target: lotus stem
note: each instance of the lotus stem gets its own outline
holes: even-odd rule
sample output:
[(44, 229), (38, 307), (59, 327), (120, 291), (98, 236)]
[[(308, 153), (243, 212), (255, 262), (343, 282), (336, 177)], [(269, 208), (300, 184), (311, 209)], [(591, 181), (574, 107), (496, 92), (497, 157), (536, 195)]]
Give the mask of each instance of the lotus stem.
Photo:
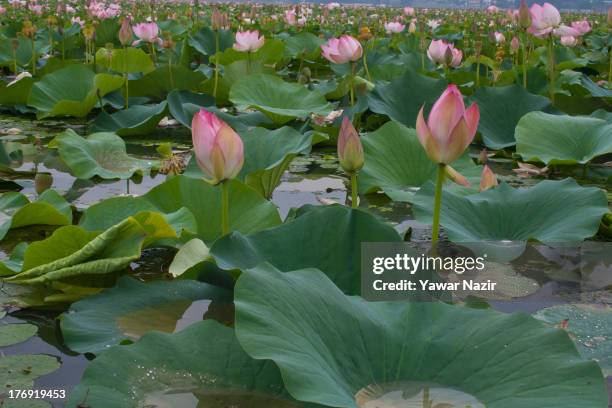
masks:
[(608, 86), (609, 88), (612, 87), (612, 46), (610, 47), (609, 48), (609, 60), (610, 58), (609, 65), (608, 82)]
[[(128, 73), (126, 72), (124, 73), (125, 91), (125, 98), (124, 105), (125, 109), (128, 109), (129, 105), (129, 80)], [(127, 50), (127, 46), (125, 46), (124, 49), (124, 65), (127, 69), (127, 61), (128, 55)]]
[(14, 68), (14, 72), (16, 76), (18, 73), (18, 66), (17, 61), (16, 50), (14, 46), (13, 48), (13, 52)]
[(250, 75), (251, 71), (251, 51), (248, 51), (247, 54), (247, 75)]
[(476, 88), (480, 87), (480, 54), (478, 54), (476, 58), (477, 67), (476, 72)]
[(549, 48), (548, 52), (549, 60), (549, 71), (550, 93), (550, 99), (554, 105), (555, 99), (555, 67), (554, 44), (554, 37), (551, 35), (549, 35), (549, 45), (548, 43)]
[(445, 180), (446, 168), (445, 170), (446, 165), (444, 163), (440, 163), (438, 166), (436, 184), (435, 188), (434, 209), (432, 227), (432, 250), (436, 248), (438, 242), (440, 227), (440, 218), (442, 195), (442, 188)]
[(425, 386), (423, 390), (423, 408), (432, 408), (431, 403), (432, 402), (430, 399), (430, 392), (429, 387)]
[(363, 58), (362, 56), (363, 60), (364, 70), (365, 70), (368, 81), (372, 82), (371, 74), (370, 74), (367, 62), (367, 45), (370, 43), (368, 42), (367, 41), (365, 48), (364, 46)]
[(213, 96), (216, 100), (217, 94), (219, 75), (219, 55), (220, 42), (219, 29), (215, 30), (215, 64), (214, 81)]
[(221, 182), (221, 223), (222, 235), (226, 235), (230, 232), (229, 221), (229, 192), (228, 181), (226, 180)]
[(526, 90), (527, 88), (527, 59), (528, 61), (526, 43), (527, 39), (526, 35), (523, 33), (521, 40), (522, 52), (522, 57), (523, 61), (522, 62), (523, 82), (523, 86)]
[(351, 68), (350, 89), (350, 105), (354, 107), (355, 101), (355, 92), (354, 88), (355, 82), (355, 78), (356, 64), (353, 62), (351, 62)]
[(36, 73), (36, 58), (37, 58), (36, 54), (35, 43), (35, 38), (33, 34), (32, 37), (32, 42), (31, 40), (32, 48), (32, 75), (35, 75)]
[(357, 172), (351, 174), (351, 207), (354, 208), (358, 208), (359, 204), (358, 189)]

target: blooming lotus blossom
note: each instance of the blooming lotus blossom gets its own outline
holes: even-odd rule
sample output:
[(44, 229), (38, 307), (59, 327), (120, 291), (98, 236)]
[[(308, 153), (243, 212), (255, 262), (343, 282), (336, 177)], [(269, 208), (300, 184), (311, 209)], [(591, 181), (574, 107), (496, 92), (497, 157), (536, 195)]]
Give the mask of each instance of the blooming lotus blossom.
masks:
[(545, 3), (541, 6), (538, 4), (533, 4), (530, 9), (530, 12), (532, 23), (528, 31), (538, 37), (543, 37), (551, 33), (554, 29), (560, 25), (561, 21), (561, 17), (558, 9), (549, 3)]
[(405, 15), (409, 16), (413, 16), (415, 13), (415, 9), (412, 7), (407, 7), (409, 6), (405, 7), (404, 8), (403, 10)]
[(579, 31), (571, 27), (564, 25), (560, 25), (560, 26), (556, 28), (553, 30), (553, 34), (558, 37), (571, 36), (576, 37), (580, 36), (580, 35)]
[(244, 160), (244, 149), (242, 140), (229, 125), (217, 117), (214, 113), (202, 109), (194, 115), (192, 122), (192, 138), (195, 158), (199, 167), (205, 174), (212, 184), (217, 184), (225, 180), (236, 178), (242, 168)]
[(568, 47), (573, 47), (577, 45), (577, 38), (572, 36), (562, 36), (560, 39), (561, 44)]
[(433, 31), (438, 28), (441, 24), (440, 20), (428, 20), (427, 23), (428, 27)]
[(327, 43), (321, 45), (322, 53), (323, 56), (330, 61), (337, 64), (342, 64), (359, 60), (363, 54), (363, 50), (361, 45), (358, 40), (349, 35), (344, 35), (339, 38), (330, 38)]
[(304, 16), (302, 16), (297, 20), (297, 24), (299, 27), (303, 27), (306, 23), (307, 22), (307, 18)]
[(584, 35), (590, 32), (591, 28), (590, 24), (587, 20), (583, 20), (581, 21), (575, 21), (571, 23), (571, 27), (579, 33), (579, 35)]
[(413, 21), (409, 23), (408, 32), (411, 33), (415, 33), (416, 31), (416, 25), (414, 21)]
[(162, 40), (159, 37), (159, 29), (158, 25), (154, 21), (149, 23), (142, 23), (134, 25), (132, 28), (134, 35), (139, 38), (138, 40), (133, 43), (133, 45), (137, 45), (141, 43), (141, 42), (156, 43), (162, 44)]
[(288, 25), (295, 26), (297, 23), (297, 18), (295, 10), (292, 9), (290, 10), (285, 11), (285, 21)]
[(486, 11), (489, 13), (496, 13), (500, 11), (500, 10), (497, 6), (493, 5), (491, 5), (487, 7)]
[(332, 2), (327, 5), (327, 9), (332, 10), (336, 9), (341, 7), (342, 6), (338, 3), (336, 2)]
[(4, 7), (0, 5), (0, 14), (2, 14), (6, 13), (6, 8), (4, 8)]
[(71, 23), (74, 24), (78, 24), (81, 28), (84, 27), (85, 23), (80, 17), (76, 16), (71, 18)]
[(338, 139), (338, 155), (341, 167), (348, 174), (354, 174), (362, 168), (364, 164), (364, 153), (361, 141), (358, 133), (347, 116), (343, 117)]
[(490, 168), (488, 165), (484, 165), (480, 180), (479, 191), (484, 191), (494, 187), (498, 185), (498, 181), (496, 176), (494, 172)]
[(504, 35), (502, 33), (498, 32), (494, 32), (493, 35), (496, 44), (501, 44), (505, 43), (506, 40)]
[(433, 62), (437, 64), (450, 66), (455, 67), (459, 66), (461, 64), (462, 56), (462, 51), (455, 48), (453, 44), (446, 43), (444, 40), (432, 40), (428, 49), (427, 54), (429, 59)]
[(263, 35), (260, 36), (258, 30), (251, 31), (240, 31), (236, 33), (236, 39), (233, 47), (236, 51), (247, 52), (254, 52), (260, 49), (264, 45), (265, 39)]
[(436, 102), (433, 107), (426, 122), (424, 118), (424, 105), (419, 112), (416, 125), (417, 135), (429, 158), (436, 163), (449, 164), (461, 156), (467, 147), (474, 139), (479, 124), (479, 109), (477, 104), (473, 104), (466, 111), (462, 95), (456, 85), (451, 84)]
[(385, 29), (387, 34), (399, 33), (403, 31), (404, 30), (406, 26), (404, 24), (397, 22), (388, 22), (384, 24)]

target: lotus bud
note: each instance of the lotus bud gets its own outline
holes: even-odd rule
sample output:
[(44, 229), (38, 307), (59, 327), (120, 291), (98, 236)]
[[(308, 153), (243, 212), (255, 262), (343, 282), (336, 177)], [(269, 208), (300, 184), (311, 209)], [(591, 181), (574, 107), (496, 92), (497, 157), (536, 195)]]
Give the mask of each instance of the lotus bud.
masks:
[(481, 176), (479, 189), (481, 192), (489, 189), (494, 187), (498, 185), (498, 181), (496, 176), (493, 172), (488, 165), (484, 165), (483, 170)]
[(611, 5), (608, 11), (607, 20), (608, 27), (612, 28), (612, 5)]
[(527, 5), (526, 0), (521, 0), (520, 6), (518, 12), (518, 22), (520, 27), (526, 30), (527, 29), (531, 26), (532, 22), (531, 14), (528, 6)]
[(211, 21), (212, 29), (215, 30), (219, 30), (223, 28), (224, 26), (224, 19), (222, 13), (216, 8), (215, 8), (212, 13)]
[(433, 162), (441, 164), (450, 164), (462, 155), (467, 147), (473, 140), (477, 131), (479, 120), (479, 110), (478, 105), (474, 104), (466, 110), (462, 95), (456, 85), (451, 84), (436, 102), (433, 107), (426, 122), (424, 118), (424, 105), (419, 112), (416, 125), (417, 135), (428, 156)]
[(362, 168), (364, 164), (364, 153), (361, 141), (358, 133), (347, 116), (344, 116), (340, 129), (338, 140), (338, 153), (341, 167), (348, 174), (354, 174)]
[(192, 137), (195, 157), (200, 168), (205, 174), (211, 184), (217, 184), (225, 180), (232, 179), (236, 177), (242, 168), (244, 160), (244, 151), (242, 139), (238, 135), (230, 126), (216, 116), (214, 113), (202, 109), (194, 115), (192, 122)]
[(50, 188), (53, 183), (53, 176), (48, 173), (36, 173), (34, 180), (34, 185), (36, 193), (39, 195)]
[(520, 43), (518, 38), (516, 36), (512, 38), (510, 45), (510, 50), (512, 54), (516, 54), (518, 51), (520, 47)]
[(130, 44), (132, 41), (133, 37), (133, 33), (132, 28), (130, 22), (128, 18), (124, 18), (122, 22), (121, 27), (118, 33), (118, 38), (122, 46), (126, 46)]

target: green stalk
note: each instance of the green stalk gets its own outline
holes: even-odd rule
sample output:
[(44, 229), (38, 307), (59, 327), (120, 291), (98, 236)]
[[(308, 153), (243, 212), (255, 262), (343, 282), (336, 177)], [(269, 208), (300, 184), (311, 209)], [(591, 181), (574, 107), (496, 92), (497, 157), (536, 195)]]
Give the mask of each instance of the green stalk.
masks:
[(445, 174), (446, 172), (444, 163), (439, 163), (438, 167), (436, 183), (435, 192), (434, 211), (433, 215), (432, 236), (432, 250), (437, 246), (439, 233), (440, 229), (440, 216), (442, 196), (442, 190), (445, 179)]
[(527, 36), (523, 33), (521, 36), (522, 55), (523, 61), (522, 60), (523, 81), (523, 86), (526, 90), (527, 86), (527, 59), (528, 61), (527, 53), (527, 49), (526, 44)]
[(222, 235), (226, 235), (230, 232), (229, 221), (229, 195), (228, 180), (221, 181), (222, 206), (221, 207), (221, 223)]
[(32, 75), (35, 75), (36, 73), (36, 61), (37, 55), (36, 57), (35, 40), (35, 35), (33, 35), (32, 38)]
[(356, 172), (352, 174), (351, 175), (351, 207), (354, 208), (358, 208), (359, 204), (358, 192), (357, 173)]
[(217, 97), (217, 93), (219, 76), (219, 54), (220, 42), (219, 29), (215, 30), (215, 65), (214, 80), (213, 97), (215, 98)]
[(480, 87), (480, 55), (478, 55), (477, 58), (476, 83), (476, 88)]
[(251, 71), (251, 51), (248, 51), (247, 54), (247, 75), (250, 75)]
[(354, 88), (355, 78), (355, 66), (356, 68), (355, 62), (351, 62), (351, 68), (350, 89), (350, 105), (354, 107), (355, 101), (355, 92)]
[(371, 74), (370, 74), (367, 62), (367, 47), (369, 43), (370, 42), (366, 42), (366, 46), (364, 47), (363, 58), (363, 63), (364, 67), (368, 80), (368, 81), (372, 82)]
[(13, 46), (13, 52), (14, 68), (14, 72), (16, 76), (18, 73), (18, 68), (17, 61), (16, 50)]
[(549, 35), (549, 45), (548, 43), (549, 48), (548, 52), (549, 60), (549, 71), (550, 93), (550, 99), (554, 105), (555, 99), (555, 70), (554, 43), (554, 39), (552, 35)]
[[(129, 80), (128, 73), (126, 72), (124, 73), (125, 91), (125, 100), (124, 105), (126, 110), (129, 106)], [(124, 46), (124, 65), (127, 69), (127, 54), (128, 56), (127, 50), (127, 46)]]
[(612, 45), (609, 49), (609, 53), (610, 59), (609, 64), (608, 83), (608, 87), (612, 86)]

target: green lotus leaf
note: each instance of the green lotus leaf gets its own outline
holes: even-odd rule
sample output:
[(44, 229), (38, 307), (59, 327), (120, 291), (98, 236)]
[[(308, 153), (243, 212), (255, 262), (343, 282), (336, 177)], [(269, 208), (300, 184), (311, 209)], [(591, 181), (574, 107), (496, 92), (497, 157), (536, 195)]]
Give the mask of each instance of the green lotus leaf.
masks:
[(177, 277), (181, 276), (181, 277), (193, 268), (198, 266), (209, 257), (209, 249), (203, 241), (197, 238), (194, 238), (183, 245), (178, 251), (169, 267), (168, 271), (172, 276)]
[(69, 397), (67, 407), (75, 408), (84, 400), (92, 407), (102, 406), (106, 408), (127, 408), (137, 406), (165, 406), (180, 407), (185, 406), (218, 407), (242, 406), (255, 407), (298, 408), (303, 405), (294, 401), (284, 390), (279, 372), (272, 362), (251, 359), (240, 347), (233, 330), (214, 321), (205, 321), (193, 324), (178, 333), (170, 334), (154, 332), (145, 335), (133, 345), (113, 347), (101, 354), (87, 367), (82, 380)]
[(607, 393), (601, 372), (596, 363), (581, 359), (574, 345), (565, 332), (549, 328), (526, 314), (505, 314), (489, 310), (480, 310), (434, 302), (367, 302), (360, 298), (345, 296), (322, 272), (312, 269), (281, 273), (269, 265), (262, 265), (241, 275), (235, 288), (236, 334), (244, 350), (255, 359), (275, 362), (280, 369), (286, 388), (296, 399), (334, 407), (364, 408), (381, 406), (385, 400), (393, 406), (421, 406), (424, 397), (438, 406), (470, 406), (474, 408), (570, 408), (581, 407), (604, 408), (607, 403)]
[(134, 218), (130, 217), (103, 232), (89, 232), (80, 227), (71, 225), (58, 228), (49, 238), (31, 243), (25, 251), (22, 271), (11, 277), (5, 279), (5, 281), (22, 284), (38, 284), (59, 281), (66, 281), (73, 278), (108, 274), (125, 269), (131, 262), (139, 258), (143, 244), (147, 234), (142, 225)]
[(0, 277), (13, 275), (21, 271), (23, 264), (23, 258), (26, 250), (28, 246), (28, 242), (21, 242), (14, 247), (9, 257), (6, 259), (0, 262)]
[(264, 45), (258, 50), (249, 54), (245, 52), (236, 51), (232, 48), (228, 48), (213, 57), (215, 58), (219, 57), (219, 63), (224, 66), (227, 66), (238, 61), (245, 61), (250, 58), (252, 62), (259, 62), (265, 65), (274, 65), (278, 63), (283, 59), (285, 46), (284, 41), (273, 39), (266, 39)]
[(85, 138), (79, 135), (71, 129), (68, 129), (56, 137), (51, 143), (58, 148), (61, 159), (67, 165), (74, 176), (80, 179), (89, 179), (96, 176), (106, 179), (126, 179), (132, 177), (135, 173), (142, 174), (148, 174), (151, 169), (159, 166), (158, 162), (133, 158), (127, 154), (124, 140), (115, 134), (106, 132), (92, 134)]
[[(284, 127), (274, 130), (257, 127), (239, 133), (244, 145), (245, 157), (244, 164), (238, 177), (266, 197), (270, 198), (276, 186), (280, 183), (280, 179), (292, 160), (299, 153), (309, 150), (312, 142), (312, 134), (302, 134), (290, 127)], [(202, 178), (203, 174), (199, 168), (196, 161), (193, 157), (189, 163), (184, 174), (188, 176)]]
[(543, 309), (534, 314), (535, 317), (551, 325), (558, 326), (566, 325), (568, 333), (573, 340), (582, 356), (597, 361), (606, 376), (612, 375), (612, 339), (609, 334), (609, 328), (612, 323), (612, 310), (610, 306), (603, 305), (599, 306), (587, 304), (571, 304), (569, 305), (558, 305)]
[(10, 229), (34, 225), (69, 225), (72, 221), (72, 210), (70, 205), (60, 194), (53, 190), (47, 190), (40, 195), (36, 201), (30, 202), (26, 196), (20, 193), (12, 192), (3, 193), (0, 197), (0, 239), (4, 238)]
[(189, 90), (194, 91), (199, 89), (200, 85), (206, 78), (201, 72), (193, 71), (181, 65), (173, 65), (169, 68), (168, 66), (160, 66), (155, 70), (146, 74), (142, 78), (129, 81), (129, 92), (130, 96), (144, 96), (163, 100), (169, 92), (175, 90)]
[(316, 59), (321, 51), (320, 46), (325, 43), (325, 40), (309, 32), (301, 32), (295, 35), (287, 37), (284, 41), (285, 43), (285, 55), (294, 58), (298, 58), (303, 57), (307, 59)]
[(232, 302), (232, 295), (230, 291), (192, 280), (171, 281), (171, 282), (162, 281), (145, 284), (130, 277), (122, 277), (115, 286), (100, 293), (74, 303), (68, 312), (62, 315), (61, 322), (62, 336), (69, 348), (80, 353), (87, 352), (97, 354), (109, 347), (127, 341), (135, 341), (148, 332), (153, 330), (170, 333), (180, 330), (179, 321), (188, 308), (197, 300)]
[[(203, 55), (213, 56), (218, 51), (223, 51), (229, 48), (231, 48), (234, 42), (234, 33), (230, 30), (223, 30), (215, 31), (208, 27), (203, 27), (194, 34), (188, 37), (188, 42), (190, 46)], [(218, 49), (216, 48), (216, 44), (217, 34), (218, 36)]]
[(156, 129), (160, 121), (166, 114), (167, 103), (164, 101), (156, 105), (146, 106), (148, 105), (136, 105), (112, 114), (101, 112), (92, 124), (92, 132), (111, 132), (123, 137), (127, 136), (144, 135), (151, 133)]
[(608, 123), (604, 120), (590, 117), (579, 117), (552, 115), (540, 112), (535, 112), (526, 115), (520, 120), (516, 128), (517, 153), (521, 155), (525, 160), (543, 162), (547, 164), (573, 164), (577, 163), (584, 164), (599, 156), (612, 153), (612, 123)]
[(324, 96), (315, 91), (310, 91), (302, 85), (294, 83), (288, 83), (275, 76), (264, 74), (254, 74), (237, 81), (232, 87), (230, 93), (230, 100), (241, 110), (246, 110), (252, 108), (256, 109), (264, 113), (277, 124), (284, 124), (296, 118), (306, 118), (312, 113), (326, 116), (333, 107), (326, 101)]
[(528, 112), (546, 110), (551, 107), (551, 102), (548, 98), (530, 93), (521, 86), (515, 85), (500, 87), (484, 87), (478, 88), (470, 100), (478, 104), (480, 112), (479, 130), (486, 146), (495, 149), (500, 149), (515, 145), (516, 141), (514, 137), (516, 124)]
[(107, 74), (96, 74), (89, 68), (83, 65), (71, 65), (43, 76), (39, 81), (33, 84), (28, 99), (28, 105), (32, 106), (38, 110), (37, 117), (42, 118), (65, 115), (79, 117), (84, 117), (90, 112), (103, 96), (120, 88), (124, 82), (123, 77)]
[[(7, 38), (3, 38), (0, 42), (0, 66), (7, 67), (13, 69), (15, 61), (16, 60), (18, 66), (25, 67), (29, 65), (32, 59), (32, 42), (29, 38), (13, 35), (17, 41), (17, 49), (13, 50), (13, 45), (11, 40)], [(37, 55), (41, 55), (48, 51), (49, 46), (48, 42), (36, 41), (34, 47), (35, 47)]]
[(34, 380), (41, 376), (48, 374), (56, 370), (60, 367), (60, 363), (57, 358), (52, 356), (40, 354), (10, 355), (6, 356), (2, 354), (0, 357), (0, 395), (5, 395), (11, 389), (31, 389), (34, 385)]
[(30, 77), (26, 77), (7, 87), (8, 84), (0, 80), (0, 105), (5, 106), (23, 106), (27, 105), (27, 99), (35, 80)]
[(215, 105), (214, 98), (208, 95), (195, 93), (188, 91), (178, 91), (174, 90), (169, 93), (167, 97), (167, 102), (170, 113), (177, 121), (187, 128), (191, 128), (191, 123), (194, 115), (201, 107), (210, 107)]
[[(362, 139), (365, 156), (365, 165), (359, 173), (359, 188), (361, 193), (371, 193), (381, 188), (388, 196), (397, 201), (411, 201), (414, 190), (428, 181), (435, 179), (437, 167), (427, 156), (414, 130), (394, 121), (390, 121), (374, 132), (364, 135)], [(474, 184), (479, 182), (481, 168), (473, 163), (467, 154), (452, 164), (453, 168), (465, 176)]]
[(415, 127), (418, 113), (422, 106), (426, 104), (426, 108), (430, 108), (445, 89), (447, 85), (446, 81), (435, 79), (421, 75), (409, 69), (404, 75), (386, 85), (382, 85), (378, 84), (373, 92), (368, 95), (368, 101), (369, 107), (373, 112), (383, 114), (396, 121), (410, 127)]
[(37, 326), (30, 324), (24, 323), (26, 324), (8, 324), (0, 325), (0, 347), (4, 347), (23, 342), (30, 338), (36, 334), (38, 330)]
[(118, 44), (118, 32), (121, 26), (119, 19), (104, 19), (96, 22), (95, 33), (95, 38), (94, 40), (97, 46), (102, 47), (109, 43), (114, 44)]
[(262, 262), (269, 262), (277, 268), (284, 271), (310, 267), (314, 267), (323, 271), (347, 294), (359, 294), (361, 289), (360, 276), (361, 242), (398, 242), (402, 239), (392, 227), (378, 220), (371, 214), (337, 205), (320, 207), (305, 206), (298, 214), (296, 218), (280, 226), (246, 236), (237, 232), (222, 238), (213, 244), (210, 252), (220, 268), (245, 270), (254, 267)]
[(145, 53), (142, 49), (129, 47), (124, 49), (114, 49), (109, 53), (107, 49), (101, 47), (96, 54), (96, 63), (101, 66), (116, 72), (125, 74), (132, 73), (147, 73), (152, 71), (155, 69), (155, 65), (147, 53)]
[[(572, 178), (559, 181), (543, 180), (531, 188), (515, 189), (504, 183), (498, 187), (478, 194), (466, 196), (447, 191), (443, 193), (441, 216), (441, 222), (450, 240), (455, 242), (506, 241), (518, 241), (537, 240), (544, 243), (572, 243), (579, 242), (594, 235), (597, 231), (602, 217), (608, 210), (607, 197), (601, 189), (592, 187), (581, 187)], [(414, 214), (417, 220), (431, 224), (433, 207), (433, 184), (428, 182), (416, 195), (414, 201)]]
[[(165, 214), (169, 214), (185, 208), (194, 215), (197, 222), (197, 228), (194, 232), (206, 242), (211, 242), (221, 236), (221, 222), (220, 217), (221, 207), (221, 187), (213, 186), (201, 179), (197, 179), (184, 176), (178, 176), (170, 179), (152, 189), (141, 197), (120, 197), (107, 199), (91, 206), (84, 212), (82, 225), (89, 228), (93, 226), (107, 228), (128, 217), (141, 211), (156, 211)], [(281, 223), (280, 217), (275, 206), (250, 187), (237, 180), (232, 180), (229, 185), (230, 219), (230, 229), (244, 233), (251, 233), (275, 226)]]

